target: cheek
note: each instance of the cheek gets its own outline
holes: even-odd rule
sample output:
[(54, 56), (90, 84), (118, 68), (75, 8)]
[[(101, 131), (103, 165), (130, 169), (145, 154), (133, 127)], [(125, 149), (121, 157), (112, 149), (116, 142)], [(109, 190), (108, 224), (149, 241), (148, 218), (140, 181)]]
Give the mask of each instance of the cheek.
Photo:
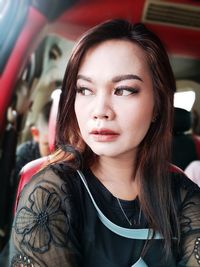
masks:
[(75, 100), (74, 107), (75, 114), (76, 118), (77, 121), (79, 126), (80, 126), (80, 122), (81, 116), (80, 108), (79, 101)]
[(154, 107), (153, 102), (148, 104), (144, 103), (141, 105), (135, 105), (134, 108), (130, 108), (123, 113), (128, 115), (126, 116), (121, 116), (121, 122), (128, 131), (129, 133), (134, 132), (138, 132), (138, 134), (145, 135), (149, 128), (152, 121)]
[(75, 114), (78, 121), (80, 119), (83, 117), (85, 111), (86, 105), (84, 102), (84, 101), (81, 100), (80, 97), (76, 97), (74, 105)]
[(91, 104), (92, 101), (88, 100), (87, 96), (84, 100), (84, 97), (77, 97), (75, 100), (74, 107), (75, 113), (77, 120), (77, 121), (81, 121), (87, 118), (88, 118), (90, 112), (88, 111), (92, 109)]
[(82, 103), (79, 103), (81, 102), (76, 100), (75, 102), (75, 106), (74, 107), (76, 119), (80, 130), (82, 136), (84, 133), (84, 131), (86, 127), (87, 121), (86, 109), (85, 104), (83, 107)]

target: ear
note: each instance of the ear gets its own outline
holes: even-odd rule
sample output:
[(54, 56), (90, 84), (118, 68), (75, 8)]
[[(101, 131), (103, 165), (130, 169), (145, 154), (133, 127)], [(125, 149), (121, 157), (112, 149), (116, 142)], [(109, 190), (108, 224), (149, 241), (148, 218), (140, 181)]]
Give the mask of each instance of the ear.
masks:
[(39, 131), (37, 127), (33, 126), (31, 128), (31, 133), (34, 141), (37, 142), (39, 141)]

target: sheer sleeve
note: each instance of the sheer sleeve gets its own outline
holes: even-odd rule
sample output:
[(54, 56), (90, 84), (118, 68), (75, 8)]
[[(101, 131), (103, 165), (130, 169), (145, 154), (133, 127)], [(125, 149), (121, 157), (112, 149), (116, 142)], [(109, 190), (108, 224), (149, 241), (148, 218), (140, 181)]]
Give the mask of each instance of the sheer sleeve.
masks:
[(178, 265), (180, 267), (184, 266), (191, 267), (200, 267), (200, 188), (191, 182), (188, 182), (188, 186), (185, 186), (181, 193), (181, 208), (180, 217), (181, 237), (180, 244), (181, 248), (180, 249), (180, 253), (181, 259)]
[(35, 176), (31, 181), (24, 189), (19, 200), (18, 208), (15, 217), (12, 230), (10, 242), (10, 266), (13, 267), (32, 266), (36, 267), (67, 266), (71, 267), (77, 266), (77, 257), (75, 248), (69, 234), (72, 230), (71, 215), (71, 206), (70, 194), (64, 182), (50, 169), (48, 169)]

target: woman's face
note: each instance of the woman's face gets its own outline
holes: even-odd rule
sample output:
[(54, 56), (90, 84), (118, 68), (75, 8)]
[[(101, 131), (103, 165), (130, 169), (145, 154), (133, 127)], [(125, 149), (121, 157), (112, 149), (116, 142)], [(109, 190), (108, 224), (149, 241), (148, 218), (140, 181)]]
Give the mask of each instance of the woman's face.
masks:
[(134, 157), (137, 152), (137, 148), (145, 136), (153, 119), (154, 99), (152, 81), (149, 68), (146, 61), (144, 51), (138, 46), (129, 41), (121, 40), (109, 40), (89, 49), (83, 59), (78, 72), (77, 81), (77, 90), (75, 102), (75, 111), (81, 134), (84, 140), (94, 153), (100, 156), (115, 157)]

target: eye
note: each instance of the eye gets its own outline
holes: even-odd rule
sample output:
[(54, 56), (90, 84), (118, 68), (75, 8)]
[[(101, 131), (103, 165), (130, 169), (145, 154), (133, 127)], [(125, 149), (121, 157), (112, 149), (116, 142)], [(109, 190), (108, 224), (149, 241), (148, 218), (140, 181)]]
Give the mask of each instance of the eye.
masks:
[(92, 90), (88, 88), (84, 87), (80, 87), (76, 89), (77, 93), (85, 96), (88, 96), (93, 94)]
[(114, 92), (115, 95), (120, 96), (127, 96), (135, 94), (136, 94), (140, 91), (138, 89), (129, 87), (118, 87), (120, 88), (116, 88)]

